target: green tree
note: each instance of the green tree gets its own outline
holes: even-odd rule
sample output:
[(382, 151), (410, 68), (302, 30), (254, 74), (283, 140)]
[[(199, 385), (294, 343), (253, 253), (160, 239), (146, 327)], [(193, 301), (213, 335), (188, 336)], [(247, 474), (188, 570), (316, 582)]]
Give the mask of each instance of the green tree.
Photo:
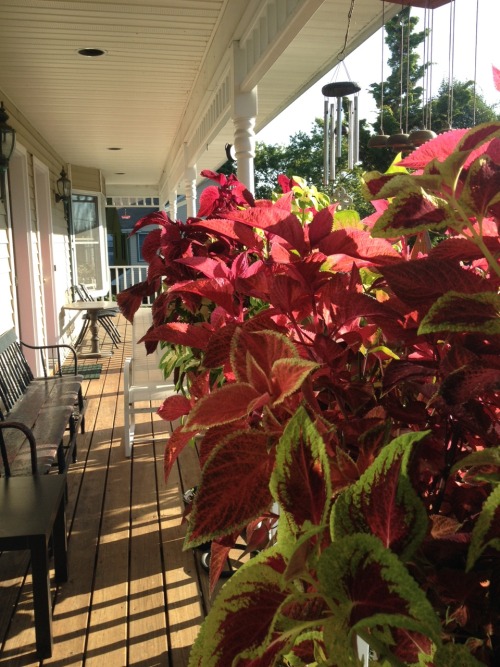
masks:
[[(406, 7), (389, 21), (385, 24), (385, 42), (389, 48), (390, 54), (387, 61), (391, 71), (386, 80), (376, 83), (372, 83), (369, 88), (379, 109), (383, 99), (383, 128), (385, 133), (390, 135), (402, 130), (408, 132), (422, 125), (422, 101), (423, 89), (421, 84), (428, 64), (419, 64), (419, 55), (416, 50), (424, 41), (426, 37), (426, 31), (416, 31), (419, 18), (410, 15), (410, 7)], [(373, 128), (378, 132), (381, 130), (380, 116)]]
[(443, 81), (440, 86), (437, 97), (430, 102), (430, 116), (433, 130), (438, 133), (451, 128), (468, 128), (481, 123), (500, 119), (500, 114), (496, 111), (497, 105), (488, 105), (483, 96), (476, 92), (474, 82), (469, 80), (464, 82), (454, 81), (451, 87), (448, 82)]

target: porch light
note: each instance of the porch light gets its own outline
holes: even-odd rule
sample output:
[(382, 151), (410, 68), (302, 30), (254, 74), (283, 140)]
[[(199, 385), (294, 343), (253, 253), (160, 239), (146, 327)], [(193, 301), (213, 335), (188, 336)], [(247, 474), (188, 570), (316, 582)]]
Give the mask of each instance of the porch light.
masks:
[(61, 201), (68, 205), (71, 195), (71, 182), (66, 173), (63, 166), (60, 173), (60, 178), (57, 180), (56, 185), (57, 191), (55, 195), (55, 200), (57, 204)]

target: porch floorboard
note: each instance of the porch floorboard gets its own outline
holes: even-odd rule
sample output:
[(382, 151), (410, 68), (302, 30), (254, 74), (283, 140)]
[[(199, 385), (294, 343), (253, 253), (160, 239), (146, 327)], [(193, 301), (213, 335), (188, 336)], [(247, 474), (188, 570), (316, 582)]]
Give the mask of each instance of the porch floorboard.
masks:
[[(52, 658), (40, 661), (36, 658), (31, 576), (27, 552), (0, 553), (0, 665), (31, 667), (37, 666), (108, 667), (187, 667), (189, 651), (209, 603), (207, 596), (207, 576), (200, 566), (197, 552), (182, 550), (185, 527), (181, 524), (183, 491), (196, 483), (199, 474), (196, 453), (188, 450), (166, 484), (163, 478), (163, 449), (169, 426), (154, 414), (138, 415), (132, 459), (125, 459), (123, 445), (123, 361), (131, 352), (131, 326), (121, 315), (116, 321), (124, 343), (111, 356), (100, 359), (102, 370), (99, 379), (84, 380), (83, 388), (87, 399), (86, 434), (78, 434), (78, 461), (70, 466), (68, 474), (68, 533), (69, 581), (52, 587), (54, 648)], [(109, 338), (102, 345), (110, 348)]]

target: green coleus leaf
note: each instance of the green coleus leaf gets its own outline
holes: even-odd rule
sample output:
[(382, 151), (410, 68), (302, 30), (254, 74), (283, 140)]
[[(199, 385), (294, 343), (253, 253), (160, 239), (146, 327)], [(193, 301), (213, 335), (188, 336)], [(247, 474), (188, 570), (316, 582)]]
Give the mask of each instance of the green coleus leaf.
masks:
[(301, 532), (309, 527), (326, 524), (329, 510), (329, 502), (332, 492), (330, 475), (329, 460), (324, 442), (304, 408), (300, 407), (287, 425), (276, 449), (276, 464), (271, 479), (271, 491), (294, 533)]
[[(217, 596), (212, 607), (192, 648), (189, 661), (189, 667), (218, 667), (236, 664), (237, 657), (243, 654), (247, 657), (253, 654), (262, 654), (270, 640), (270, 636), (273, 620), (279, 608), (290, 592), (283, 584), (282, 573), (286, 564), (283, 555), (273, 548), (249, 560), (229, 579)], [(284, 640), (280, 647), (285, 645)]]
[(340, 539), (325, 549), (318, 562), (318, 578), (320, 590), (329, 601), (330, 608), (337, 625), (334, 635), (324, 632), (328, 651), (335, 655), (334, 651), (341, 649), (346, 653), (353, 652), (352, 641), (355, 632), (364, 637), (363, 630), (369, 630), (375, 648), (385, 647), (386, 652), (394, 654), (404, 665), (418, 664), (420, 656), (433, 654), (434, 644), (440, 644), (440, 622), (422, 590), (408, 572), (405, 566), (393, 552), (385, 548), (376, 536), (365, 534), (355, 534)]
[(470, 545), (467, 558), (467, 570), (471, 569), (486, 548), (490, 547), (500, 551), (500, 486), (496, 486), (484, 503), (480, 514), (476, 522), (472, 532)]
[(450, 644), (452, 643), (439, 646), (433, 658), (433, 667), (484, 667), (484, 663), (477, 660), (472, 656), (466, 646), (459, 644)]
[(385, 212), (377, 220), (372, 231), (373, 237), (394, 238), (406, 235), (412, 235), (422, 231), (440, 231), (455, 224), (455, 219), (452, 211), (445, 200), (428, 194), (422, 188), (416, 188), (412, 183), (412, 187), (407, 186), (396, 195)]
[(186, 538), (186, 546), (189, 548), (224, 535), (232, 534), (244, 528), (251, 520), (260, 516), (269, 509), (272, 499), (269, 489), (269, 483), (274, 462), (274, 453), (268, 453), (269, 441), (268, 435), (264, 431), (250, 430), (239, 430), (225, 437), (213, 450), (203, 467), (201, 481), (193, 505)]
[(468, 455), (455, 464), (451, 469), (450, 474), (456, 474), (457, 472), (466, 468), (473, 468), (485, 466), (492, 466), (500, 468), (500, 447), (495, 447), (474, 452)]
[(431, 307), (419, 326), (418, 335), (439, 332), (478, 332), (493, 335), (500, 334), (500, 295), (494, 292), (483, 292), (471, 294), (450, 291), (439, 298)]
[(374, 462), (356, 482), (341, 493), (334, 504), (331, 516), (331, 534), (334, 541), (355, 533), (369, 533), (377, 536), (385, 547), (400, 555), (402, 560), (409, 559), (423, 539), (427, 529), (427, 514), (424, 506), (411, 485), (408, 475), (408, 464), (414, 444), (425, 438), (428, 432), (418, 432), (400, 436), (384, 447)]

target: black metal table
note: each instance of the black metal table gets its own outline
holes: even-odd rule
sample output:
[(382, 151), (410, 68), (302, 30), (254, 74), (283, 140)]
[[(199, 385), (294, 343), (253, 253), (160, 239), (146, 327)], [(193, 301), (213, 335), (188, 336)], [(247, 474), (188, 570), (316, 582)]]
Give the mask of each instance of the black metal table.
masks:
[(50, 588), (48, 546), (50, 536), (53, 535), (54, 560), (56, 581), (63, 582), (68, 579), (65, 503), (66, 474), (49, 474), (43, 475), (13, 477), (0, 479), (0, 551), (29, 549), (31, 554), (37, 656), (41, 659), (52, 656), (52, 618)]

